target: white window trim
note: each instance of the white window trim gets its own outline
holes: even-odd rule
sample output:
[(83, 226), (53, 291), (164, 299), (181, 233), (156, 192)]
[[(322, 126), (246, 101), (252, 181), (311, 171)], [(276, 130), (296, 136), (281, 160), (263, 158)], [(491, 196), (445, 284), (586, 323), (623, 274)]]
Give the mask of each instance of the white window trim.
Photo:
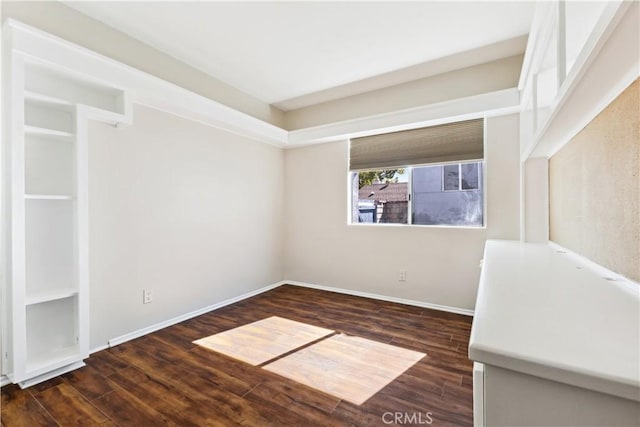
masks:
[[(472, 163), (484, 163), (484, 160), (476, 160), (474, 161), (466, 161), (457, 163), (458, 167), (458, 188), (454, 190), (449, 190), (445, 188), (445, 177), (444, 166), (451, 165), (451, 163), (443, 164), (439, 164), (444, 167), (442, 169), (442, 192), (465, 191), (480, 191), (480, 185), (478, 185), (478, 188), (474, 188), (466, 189), (462, 188), (462, 170), (461, 168), (463, 164)], [(484, 182), (480, 178), (480, 166), (476, 169), (478, 183)], [(438, 166), (438, 164), (434, 164), (433, 166)]]
[[(466, 161), (450, 162), (405, 166), (398, 167), (407, 170), (408, 181), (407, 192), (408, 197), (407, 214), (407, 223), (362, 223), (353, 221), (353, 175), (362, 172), (374, 170), (380, 170), (386, 168), (348, 171), (347, 176), (348, 202), (347, 211), (347, 226), (354, 226), (399, 227), (408, 226), (426, 228), (438, 228), (469, 229), (478, 230), (487, 228), (487, 212), (486, 181), (485, 177), (486, 171), (486, 159), (475, 159)], [(436, 225), (418, 224), (413, 224), (413, 200), (412, 193), (413, 169), (423, 167), (452, 165), (457, 163), (459, 172), (459, 190), (444, 190), (444, 175), (442, 182), (443, 192), (460, 191), (482, 191), (482, 225), (475, 226), (463, 225), (448, 225), (440, 224)], [(477, 168), (478, 179), (479, 185), (477, 189), (461, 189), (461, 165), (467, 163), (480, 163), (484, 166)]]
[(407, 225), (413, 225), (413, 196), (412, 198), (413, 190), (413, 170), (414, 166), (408, 166), (404, 168), (407, 172), (408, 179), (407, 192), (407, 197), (408, 201), (407, 208)]

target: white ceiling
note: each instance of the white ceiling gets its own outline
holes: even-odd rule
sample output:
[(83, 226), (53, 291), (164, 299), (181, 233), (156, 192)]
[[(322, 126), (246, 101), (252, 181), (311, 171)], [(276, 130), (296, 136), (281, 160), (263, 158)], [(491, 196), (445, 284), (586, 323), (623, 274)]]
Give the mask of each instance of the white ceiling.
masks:
[[(533, 13), (533, 2), (444, 1), (434, 2), (153, 2), (64, 2), (69, 6), (123, 32), (267, 103), (288, 109), (353, 93), (359, 82), (367, 81), (366, 88), (370, 90), (416, 78), (416, 70), (426, 63), (435, 63), (442, 58), (494, 44), (503, 48), (486, 49), (489, 60), (516, 54), (513, 49), (524, 51), (523, 43), (497, 43), (528, 33)], [(382, 75), (394, 75), (393, 79), (376, 78)], [(474, 62), (483, 62), (483, 58), (475, 55)]]

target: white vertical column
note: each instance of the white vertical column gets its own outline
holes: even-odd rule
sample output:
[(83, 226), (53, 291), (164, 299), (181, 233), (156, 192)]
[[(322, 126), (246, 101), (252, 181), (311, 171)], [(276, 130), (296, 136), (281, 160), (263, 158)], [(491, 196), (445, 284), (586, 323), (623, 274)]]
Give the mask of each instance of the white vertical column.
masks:
[(11, 275), (9, 279), (11, 286), (12, 345), (11, 372), (24, 372), (26, 365), (26, 312), (25, 308), (26, 292), (26, 249), (25, 240), (26, 236), (25, 215), (25, 150), (24, 119), (24, 60), (21, 55), (13, 54), (10, 59), (10, 82), (7, 95), (9, 109), (8, 114), (10, 160), (11, 160), (10, 178), (11, 192), (11, 244)]
[(76, 106), (75, 115), (75, 175), (76, 179), (75, 186), (76, 195), (75, 202), (75, 239), (77, 269), (78, 309), (77, 341), (82, 359), (89, 356), (89, 249), (88, 244), (89, 232), (88, 187), (88, 117), (87, 107), (82, 106)]
[(548, 162), (547, 158), (540, 157), (538, 158), (530, 158), (524, 162), (524, 240), (527, 242), (546, 242), (549, 238), (549, 227)]

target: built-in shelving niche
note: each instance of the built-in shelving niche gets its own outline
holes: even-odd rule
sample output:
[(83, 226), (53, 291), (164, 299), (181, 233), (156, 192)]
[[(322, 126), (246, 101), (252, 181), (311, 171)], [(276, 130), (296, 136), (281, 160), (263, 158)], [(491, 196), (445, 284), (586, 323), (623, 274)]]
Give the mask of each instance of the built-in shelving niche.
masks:
[(45, 134), (50, 133), (51, 135), (60, 134), (72, 135), (74, 126), (74, 119), (73, 108), (70, 106), (44, 103), (36, 99), (25, 98), (25, 104), (24, 108), (25, 114), (25, 125), (27, 132)]
[(72, 199), (26, 199), (26, 206), (26, 299), (27, 303), (57, 298), (60, 294), (67, 295), (78, 290), (76, 270), (75, 238), (76, 234), (74, 204)]
[(12, 284), (12, 338), (13, 344), (10, 378), (24, 388), (83, 365), (82, 360), (88, 356), (88, 222), (87, 173), (88, 169), (86, 120), (96, 120), (112, 124), (126, 124), (131, 122), (131, 104), (126, 91), (79, 73), (18, 55), (16, 69), (24, 72), (15, 82), (17, 90), (13, 92), (14, 100), (24, 104), (24, 115), (13, 122), (12, 190), (14, 195), (12, 206), (12, 239), (19, 244), (12, 247), (11, 257), (14, 269)]
[(126, 115), (128, 107), (124, 91), (103, 85), (99, 83), (90, 81), (83, 77), (73, 75), (49, 68), (45, 68), (35, 64), (25, 64), (25, 98), (33, 102), (52, 105), (72, 107), (76, 104), (84, 105), (120, 115)]
[(78, 360), (80, 352), (78, 329), (78, 296), (67, 296), (69, 297), (27, 305), (26, 309), (27, 353), (26, 366), (28, 371), (33, 375), (37, 375)]
[(37, 135), (25, 134), (25, 192), (28, 197), (35, 196), (62, 196), (73, 197), (75, 185), (74, 173), (75, 167), (75, 142), (71, 138), (65, 139), (52, 137), (44, 135)]

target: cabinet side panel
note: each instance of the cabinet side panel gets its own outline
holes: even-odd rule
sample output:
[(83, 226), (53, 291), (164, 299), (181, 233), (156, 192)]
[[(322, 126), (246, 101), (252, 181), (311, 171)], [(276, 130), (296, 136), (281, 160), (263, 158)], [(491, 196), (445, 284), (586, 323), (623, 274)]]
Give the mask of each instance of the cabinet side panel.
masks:
[(485, 365), (485, 419), (488, 426), (503, 426), (507, 427), (543, 425), (548, 426), (566, 426), (570, 425), (591, 426), (623, 426), (636, 425), (640, 416), (640, 403), (629, 400), (523, 374), (489, 365)]

